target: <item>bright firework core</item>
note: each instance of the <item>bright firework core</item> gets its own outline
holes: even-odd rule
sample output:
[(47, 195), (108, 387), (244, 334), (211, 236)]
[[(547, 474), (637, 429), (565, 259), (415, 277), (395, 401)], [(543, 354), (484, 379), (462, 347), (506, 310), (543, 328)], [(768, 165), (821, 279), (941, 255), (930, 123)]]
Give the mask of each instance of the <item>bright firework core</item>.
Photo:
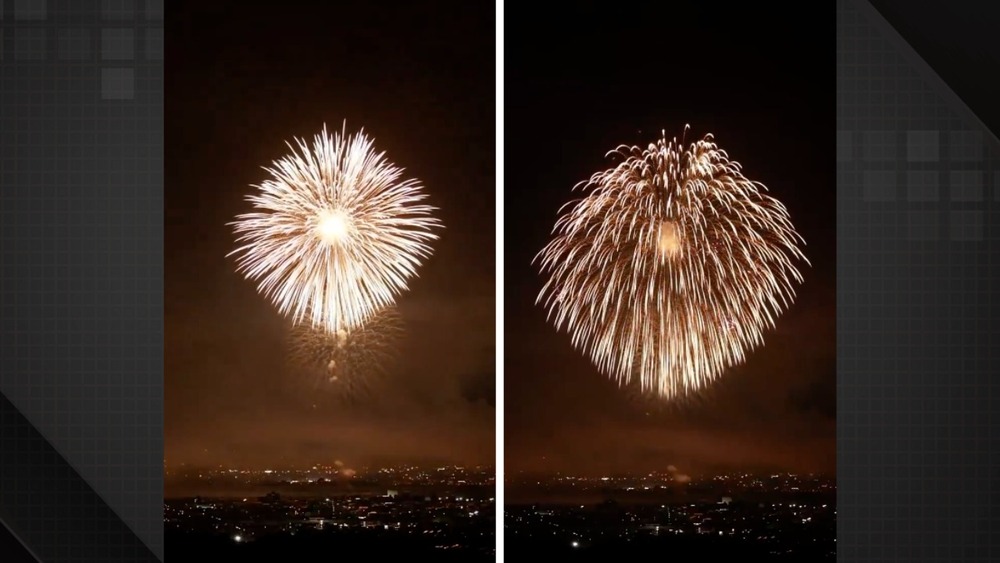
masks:
[(316, 227), (319, 238), (326, 244), (333, 245), (344, 241), (349, 236), (349, 229), (350, 219), (346, 214), (338, 210), (333, 211), (326, 211), (319, 216)]
[(658, 247), (662, 256), (666, 258), (672, 258), (678, 255), (681, 250), (681, 241), (680, 232), (675, 222), (668, 220), (663, 220), (660, 225)]

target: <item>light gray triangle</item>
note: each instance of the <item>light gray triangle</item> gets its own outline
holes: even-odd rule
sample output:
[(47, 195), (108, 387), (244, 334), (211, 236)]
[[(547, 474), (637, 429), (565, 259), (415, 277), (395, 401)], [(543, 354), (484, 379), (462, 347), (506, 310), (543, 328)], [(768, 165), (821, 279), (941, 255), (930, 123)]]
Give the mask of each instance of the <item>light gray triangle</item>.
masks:
[[(164, 561), (162, 542), (158, 550), (155, 545), (151, 545), (149, 536), (137, 530), (133, 519), (122, 516), (122, 507), (136, 506), (136, 499), (124, 497), (125, 492), (120, 489), (116, 491), (112, 484), (101, 472), (102, 464), (99, 459), (101, 452), (87, 452), (87, 442), (96, 438), (93, 434), (82, 441), (72, 434), (67, 435), (68, 427), (63, 426), (61, 432), (56, 420), (69, 420), (81, 417), (92, 416), (100, 411), (96, 408), (92, 409), (77, 407), (77, 413), (65, 411), (57, 418), (52, 416), (38, 416), (37, 406), (25, 412), (23, 405), (34, 405), (43, 399), (30, 391), (30, 384), (14, 384), (7, 376), (0, 390), (31, 424), (35, 429), (97, 495), (104, 501), (107, 506), (122, 522), (160, 561)], [(162, 519), (162, 497), (157, 505), (160, 510)], [(31, 393), (31, 397), (22, 396), (25, 391)], [(83, 401), (73, 400), (74, 405)], [(94, 428), (90, 428), (90, 433), (94, 432)], [(122, 481), (113, 481), (120, 485)], [(41, 560), (32, 552), (36, 559)], [(71, 450), (68, 456), (67, 449)], [(52, 401), (56, 403), (64, 401)]]
[(878, 31), (889, 45), (924, 78), (929, 86), (939, 95), (949, 108), (965, 120), (968, 124), (977, 126), (983, 133), (994, 147), (1000, 146), (1000, 140), (961, 98), (919, 54), (878, 10), (867, 0), (857, 0), (857, 9), (866, 18), (870, 25)]

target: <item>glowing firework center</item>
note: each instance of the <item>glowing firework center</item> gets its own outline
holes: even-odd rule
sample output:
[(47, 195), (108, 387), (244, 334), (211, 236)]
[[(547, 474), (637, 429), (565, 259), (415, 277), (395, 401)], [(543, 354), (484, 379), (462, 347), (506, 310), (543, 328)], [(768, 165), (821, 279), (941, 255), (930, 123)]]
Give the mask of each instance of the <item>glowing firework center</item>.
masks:
[(333, 246), (346, 241), (350, 235), (351, 229), (351, 219), (346, 213), (340, 210), (325, 211), (319, 215), (316, 221), (316, 232), (318, 237), (326, 244)]
[(667, 259), (676, 257), (680, 254), (682, 245), (680, 229), (674, 221), (668, 219), (661, 222), (659, 228), (658, 249), (662, 257)]

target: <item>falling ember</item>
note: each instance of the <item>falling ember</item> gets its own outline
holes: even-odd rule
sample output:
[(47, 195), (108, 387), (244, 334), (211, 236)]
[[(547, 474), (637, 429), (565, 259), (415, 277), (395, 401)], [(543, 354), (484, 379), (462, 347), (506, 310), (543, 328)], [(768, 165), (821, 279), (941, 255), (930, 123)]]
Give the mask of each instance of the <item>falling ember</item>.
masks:
[(637, 379), (643, 392), (652, 391), (663, 397), (678, 398), (701, 390), (764, 343), (764, 334), (795, 299), (795, 286), (803, 281), (795, 262), (809, 262), (799, 248), (804, 242), (792, 225), (788, 211), (779, 201), (765, 194), (766, 187), (745, 177), (739, 164), (731, 160), (710, 135), (687, 145), (664, 136), (646, 147), (622, 146), (612, 153), (623, 157), (622, 162), (578, 185), (589, 193), (559, 216), (551, 239), (536, 258), (547, 278), (538, 298), (556, 329), (568, 331), (574, 346), (587, 354), (599, 370), (624, 386)]

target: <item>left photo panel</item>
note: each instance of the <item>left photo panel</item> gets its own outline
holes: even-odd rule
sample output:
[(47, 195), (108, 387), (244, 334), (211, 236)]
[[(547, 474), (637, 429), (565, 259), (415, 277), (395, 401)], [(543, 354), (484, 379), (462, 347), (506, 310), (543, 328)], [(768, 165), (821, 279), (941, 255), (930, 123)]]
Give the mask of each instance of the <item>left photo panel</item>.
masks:
[(440, 2), (398, 5), (358, 2), (270, 4), (172, 1), (165, 13), (164, 266), (165, 285), (164, 512), (166, 557), (291, 561), (334, 550), (384, 558), (399, 555), (488, 562), (495, 558), (495, 381), (495, 137), (495, 7), (490, 3)]

